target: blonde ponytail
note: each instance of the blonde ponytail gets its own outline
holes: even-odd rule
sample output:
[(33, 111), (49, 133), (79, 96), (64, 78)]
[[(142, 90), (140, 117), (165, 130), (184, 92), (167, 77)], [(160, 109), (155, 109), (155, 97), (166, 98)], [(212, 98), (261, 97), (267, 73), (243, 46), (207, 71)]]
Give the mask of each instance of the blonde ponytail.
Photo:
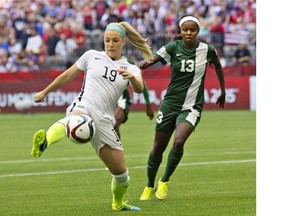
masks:
[(126, 36), (129, 40), (132, 45), (137, 48), (137, 49), (145, 60), (149, 60), (153, 59), (153, 55), (151, 49), (151, 48), (147, 43), (147, 39), (144, 39), (131, 25), (127, 22), (120, 22), (119, 25), (120, 25), (124, 28), (126, 32)]

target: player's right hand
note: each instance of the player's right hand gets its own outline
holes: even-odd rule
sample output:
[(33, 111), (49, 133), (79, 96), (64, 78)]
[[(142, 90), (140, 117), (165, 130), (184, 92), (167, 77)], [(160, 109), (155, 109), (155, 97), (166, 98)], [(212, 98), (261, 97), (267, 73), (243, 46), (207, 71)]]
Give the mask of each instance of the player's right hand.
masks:
[(34, 97), (34, 102), (39, 103), (40, 102), (44, 102), (45, 95), (44, 91), (39, 91), (41, 92), (36, 93)]

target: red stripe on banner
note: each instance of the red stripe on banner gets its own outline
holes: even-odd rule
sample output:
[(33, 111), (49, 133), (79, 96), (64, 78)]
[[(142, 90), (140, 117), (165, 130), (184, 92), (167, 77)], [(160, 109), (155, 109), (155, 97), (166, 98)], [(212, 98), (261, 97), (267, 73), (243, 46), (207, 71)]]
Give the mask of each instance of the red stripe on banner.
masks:
[[(226, 100), (225, 109), (249, 109), (250, 104), (249, 97), (249, 77), (240, 77), (236, 78), (225, 78), (226, 86)], [(154, 109), (158, 109), (159, 105), (163, 98), (170, 81), (169, 79), (145, 79), (145, 81), (149, 90), (150, 101)], [(205, 84), (205, 102), (204, 109), (211, 110), (215, 110), (219, 108), (216, 103), (220, 90), (217, 78), (207, 78)], [(132, 104), (131, 106), (131, 110), (140, 111), (145, 110), (145, 101), (142, 94), (133, 93), (131, 90), (131, 100)]]
[[(0, 95), (0, 108), (2, 113), (9, 113), (20, 112), (14, 108), (21, 106), (21, 101), (23, 99), (30, 101), (31, 107), (23, 111), (26, 112), (65, 112), (66, 109), (77, 95), (81, 88), (82, 84), (82, 76), (69, 83), (62, 88), (49, 94), (46, 101), (43, 103), (33, 103), (34, 96), (37, 92), (45, 88), (56, 76), (60, 74), (59, 72), (54, 72), (52, 73), (42, 73), (22, 74), (1, 74)], [(230, 77), (229, 76), (225, 78), (226, 86), (226, 99), (225, 110), (231, 110), (242, 109), (249, 110), (250, 106), (249, 83), (249, 76)], [(151, 78), (145, 78), (146, 83), (149, 90), (150, 99), (153, 109), (156, 111), (159, 107), (170, 81), (169, 77), (166, 70), (163, 70), (162, 73), (166, 73), (166, 76), (162, 75)], [(205, 83), (205, 101), (204, 110), (219, 110), (218, 106), (215, 104), (220, 91), (217, 77), (207, 76)], [(132, 93), (131, 96), (132, 103), (131, 107), (131, 111), (144, 111), (146, 107), (144, 98), (142, 94)], [(2, 80), (4, 76), (6, 80)], [(25, 108), (25, 103), (22, 104)]]

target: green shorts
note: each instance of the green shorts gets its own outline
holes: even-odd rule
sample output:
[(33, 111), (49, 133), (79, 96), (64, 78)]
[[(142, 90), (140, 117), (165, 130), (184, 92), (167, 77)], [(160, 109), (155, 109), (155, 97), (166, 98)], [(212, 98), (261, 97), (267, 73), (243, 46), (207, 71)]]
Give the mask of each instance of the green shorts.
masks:
[(128, 115), (130, 111), (131, 101), (130, 93), (129, 92), (127, 88), (123, 93), (118, 101), (118, 106), (122, 108), (123, 109), (125, 114), (125, 118), (122, 123), (125, 123), (128, 119)]
[(160, 106), (160, 108), (157, 115), (156, 124), (155, 130), (161, 132), (173, 132), (178, 124), (184, 122), (188, 123), (195, 130), (196, 127), (200, 121), (201, 116), (201, 112), (195, 109), (189, 110), (172, 111), (169, 109), (165, 108), (165, 106)]

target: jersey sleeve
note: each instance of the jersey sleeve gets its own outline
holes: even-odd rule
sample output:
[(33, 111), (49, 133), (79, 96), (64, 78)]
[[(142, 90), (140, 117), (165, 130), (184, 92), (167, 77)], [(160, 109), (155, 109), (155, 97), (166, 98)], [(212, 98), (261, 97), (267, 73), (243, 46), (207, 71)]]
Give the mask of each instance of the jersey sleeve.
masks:
[(80, 57), (76, 62), (77, 63), (75, 63), (78, 68), (83, 71), (85, 71), (87, 67), (88, 61), (93, 52), (94, 51), (91, 50), (87, 51), (81, 56)]
[(166, 64), (170, 62), (171, 60), (171, 55), (172, 57), (174, 50), (175, 52), (175, 42), (173, 42), (175, 41), (171, 42), (163, 46), (156, 52), (156, 56), (160, 57), (160, 61), (164, 64)]
[(216, 49), (211, 45), (208, 45), (208, 59), (209, 63), (213, 63), (218, 58)]

